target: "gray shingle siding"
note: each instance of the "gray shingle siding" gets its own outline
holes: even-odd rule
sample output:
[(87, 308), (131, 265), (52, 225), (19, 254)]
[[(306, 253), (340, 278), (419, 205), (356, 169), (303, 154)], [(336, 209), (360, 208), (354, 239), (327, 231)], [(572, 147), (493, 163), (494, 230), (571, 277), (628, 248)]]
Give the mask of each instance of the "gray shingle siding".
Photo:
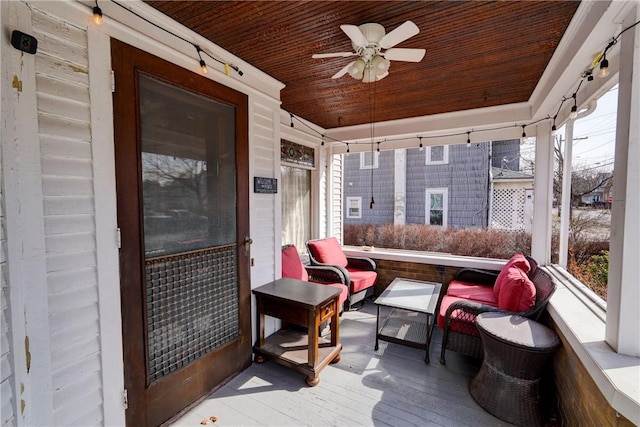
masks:
[[(360, 153), (344, 154), (344, 185), (343, 206), (346, 206), (347, 197), (362, 197), (362, 218), (344, 218), (345, 224), (382, 224), (393, 223), (394, 201), (394, 151), (381, 151), (378, 159), (379, 167), (372, 169), (360, 169)], [(372, 170), (373, 172), (373, 195), (375, 202), (373, 209), (369, 209), (372, 193)]]
[(495, 167), (515, 171), (519, 171), (520, 157), (520, 142), (519, 138), (514, 140), (494, 141), (492, 147), (492, 154), (491, 165)]
[[(407, 149), (406, 164), (406, 223), (425, 224), (426, 189), (446, 188), (448, 196), (448, 209), (447, 224), (451, 227), (488, 227), (488, 218), (490, 142), (473, 143), (468, 147), (464, 144), (448, 146), (448, 164), (425, 165), (427, 150)], [(374, 197), (376, 202), (373, 210), (368, 209), (371, 196), (371, 170), (360, 170), (360, 153), (345, 155), (344, 204), (347, 197), (353, 196), (362, 197), (362, 219), (345, 218), (345, 224), (380, 224), (393, 223), (394, 195), (394, 151), (382, 151), (379, 158), (379, 167), (374, 170)], [(512, 156), (519, 151), (519, 140), (499, 142), (498, 156)]]

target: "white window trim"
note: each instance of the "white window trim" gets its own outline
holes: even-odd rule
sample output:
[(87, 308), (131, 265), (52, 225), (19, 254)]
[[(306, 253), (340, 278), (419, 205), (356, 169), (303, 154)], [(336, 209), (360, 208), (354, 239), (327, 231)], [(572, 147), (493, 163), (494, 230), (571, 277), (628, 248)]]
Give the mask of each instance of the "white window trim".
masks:
[[(447, 164), (449, 163), (448, 158), (449, 145), (442, 145), (443, 149), (443, 160), (435, 160), (435, 161), (431, 159), (431, 151), (434, 146), (432, 146), (426, 147), (425, 154), (425, 165), (432, 165)], [(441, 146), (436, 146), (439, 147)]]
[(379, 166), (379, 154), (381, 153), (377, 152), (377, 151), (373, 153), (373, 164), (369, 165), (368, 166), (365, 162), (366, 154), (368, 154), (371, 152), (361, 152), (360, 155), (360, 169), (377, 169)]
[(430, 225), (430, 194), (443, 194), (443, 222), (442, 226), (447, 228), (448, 222), (447, 220), (448, 216), (448, 188), (427, 188), (425, 192), (425, 224)]
[[(348, 218), (357, 219), (361, 219), (362, 217), (362, 197), (346, 197), (346, 217)], [(351, 215), (349, 206), (351, 201), (356, 201), (358, 205), (358, 215)]]

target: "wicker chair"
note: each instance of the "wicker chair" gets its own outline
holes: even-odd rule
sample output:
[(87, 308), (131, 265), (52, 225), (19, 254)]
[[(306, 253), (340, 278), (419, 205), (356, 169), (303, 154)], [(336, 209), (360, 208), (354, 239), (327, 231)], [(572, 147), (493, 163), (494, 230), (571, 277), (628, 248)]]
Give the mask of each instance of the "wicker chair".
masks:
[[(526, 257), (531, 266), (528, 276), (536, 289), (535, 304), (529, 309), (523, 312), (511, 312), (503, 310), (495, 306), (472, 300), (462, 300), (455, 302), (448, 307), (444, 316), (444, 329), (440, 360), (440, 364), (445, 364), (445, 350), (455, 351), (479, 359), (483, 358), (483, 346), (475, 322), (476, 316), (485, 312), (499, 312), (509, 314), (516, 314), (536, 321), (544, 311), (549, 299), (555, 291), (556, 285), (552, 277), (545, 271), (538, 267), (537, 262), (530, 257)], [(498, 275), (496, 272), (492, 272), (474, 269), (462, 269), (456, 276), (454, 280), (470, 283), (477, 285), (493, 287)]]
[(368, 296), (373, 295), (375, 283), (377, 279), (376, 264), (374, 260), (366, 257), (346, 257), (343, 252), (339, 243), (335, 237), (322, 239), (310, 240), (306, 243), (308, 251), (310, 262), (312, 266), (331, 266), (340, 270), (345, 278), (345, 282), (349, 289), (349, 295), (345, 307), (348, 312), (356, 303), (361, 302)]

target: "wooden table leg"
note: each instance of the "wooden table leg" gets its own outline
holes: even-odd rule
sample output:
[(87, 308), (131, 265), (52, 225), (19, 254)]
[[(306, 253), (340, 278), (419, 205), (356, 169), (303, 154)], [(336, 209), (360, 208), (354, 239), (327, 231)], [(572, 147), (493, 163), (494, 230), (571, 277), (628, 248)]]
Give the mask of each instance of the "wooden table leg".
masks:
[[(337, 296), (334, 302), (334, 312), (332, 317), (330, 326), (331, 332), (331, 345), (336, 346), (339, 342), (339, 301)], [(340, 351), (333, 359), (330, 363), (332, 364), (340, 362), (341, 356)]]
[(315, 368), (318, 360), (318, 330), (319, 324), (320, 310), (317, 306), (315, 310), (309, 310), (308, 315), (308, 364), (311, 368)]
[[(264, 328), (265, 321), (265, 317), (263, 309), (263, 303), (262, 298), (258, 297), (256, 298), (257, 304), (257, 314), (256, 318), (257, 324), (257, 330), (256, 328), (258, 334), (257, 345), (258, 348), (262, 348), (265, 343), (265, 326)], [(263, 363), (266, 359), (262, 354), (256, 354), (253, 360), (257, 363)]]

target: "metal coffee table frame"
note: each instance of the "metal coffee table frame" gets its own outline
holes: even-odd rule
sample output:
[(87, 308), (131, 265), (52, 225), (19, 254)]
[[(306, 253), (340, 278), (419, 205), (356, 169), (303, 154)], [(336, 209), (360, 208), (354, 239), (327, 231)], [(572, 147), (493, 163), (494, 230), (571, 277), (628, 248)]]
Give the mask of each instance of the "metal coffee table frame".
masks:
[[(377, 306), (376, 336), (375, 351), (379, 349), (379, 340), (408, 346), (416, 348), (425, 349), (425, 363), (429, 363), (429, 348), (434, 326), (434, 315), (438, 303), (441, 287), (441, 283), (427, 282), (401, 278), (395, 278), (386, 289), (374, 302)], [(382, 322), (380, 318), (380, 306), (392, 308)], [(411, 330), (419, 332), (410, 335)]]

